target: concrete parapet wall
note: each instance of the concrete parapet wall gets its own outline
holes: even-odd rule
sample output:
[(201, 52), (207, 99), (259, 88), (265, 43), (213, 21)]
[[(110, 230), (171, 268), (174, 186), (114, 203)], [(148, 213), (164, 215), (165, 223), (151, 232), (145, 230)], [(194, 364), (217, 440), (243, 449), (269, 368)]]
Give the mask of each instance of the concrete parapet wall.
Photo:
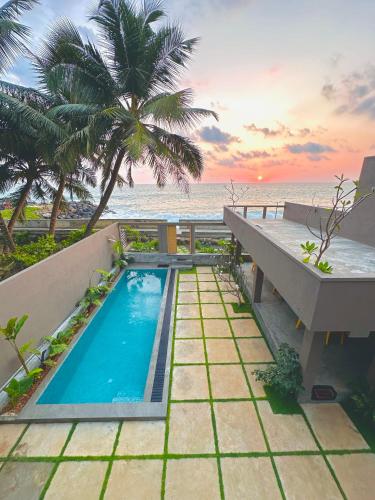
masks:
[[(32, 339), (37, 345), (43, 337), (52, 333), (72, 311), (77, 303), (83, 296), (91, 280), (93, 285), (97, 284), (99, 278), (94, 271), (99, 268), (111, 270), (113, 256), (111, 239), (118, 240), (119, 236), (118, 224), (113, 224), (92, 235), (7, 279), (0, 283), (0, 324), (4, 325), (9, 318), (29, 313), (29, 318), (24, 327), (19, 339), (20, 344)], [(19, 366), (18, 362), (12, 350), (6, 342), (0, 340), (1, 344), (0, 353), (0, 386), (10, 377)]]

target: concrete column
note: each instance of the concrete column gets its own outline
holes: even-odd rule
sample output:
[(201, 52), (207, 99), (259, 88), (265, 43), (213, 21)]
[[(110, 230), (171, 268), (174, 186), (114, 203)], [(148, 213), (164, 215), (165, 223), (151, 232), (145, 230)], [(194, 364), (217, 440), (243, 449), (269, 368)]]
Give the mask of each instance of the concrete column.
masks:
[(195, 226), (196, 225), (192, 224), (190, 226), (190, 253), (193, 254), (195, 253)]
[(167, 225), (163, 224), (159, 224), (158, 227), (159, 250), (159, 253), (167, 253), (168, 251), (168, 240)]
[(324, 332), (317, 332), (311, 331), (306, 328), (303, 337), (302, 345), (300, 351), (300, 361), (302, 369), (303, 379), (303, 385), (305, 389), (301, 394), (299, 400), (302, 401), (310, 401), (312, 389), (321, 365), (322, 355), (324, 347)]
[(256, 303), (260, 303), (261, 301), (261, 297), (264, 278), (264, 274), (262, 270), (257, 266), (255, 272), (254, 272), (253, 293), (253, 302)]

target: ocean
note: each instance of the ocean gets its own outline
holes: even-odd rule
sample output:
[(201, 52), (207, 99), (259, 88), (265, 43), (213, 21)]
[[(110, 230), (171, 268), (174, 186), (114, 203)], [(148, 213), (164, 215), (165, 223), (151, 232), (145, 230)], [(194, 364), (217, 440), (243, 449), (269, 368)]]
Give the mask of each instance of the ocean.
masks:
[[(103, 215), (104, 218), (141, 218), (164, 219), (175, 221), (179, 219), (203, 219), (218, 220), (222, 219), (223, 205), (230, 204), (229, 196), (225, 188), (226, 184), (192, 184), (188, 195), (175, 186), (169, 185), (162, 189), (150, 184), (137, 185), (133, 188), (126, 187), (114, 190), (108, 206), (109, 212)], [(255, 184), (235, 184), (238, 193), (243, 188), (248, 189), (239, 201), (238, 204), (282, 204), (286, 201), (329, 206), (333, 191), (334, 184), (330, 183), (259, 183)], [(99, 201), (99, 192), (95, 190), (94, 195), (95, 201)]]

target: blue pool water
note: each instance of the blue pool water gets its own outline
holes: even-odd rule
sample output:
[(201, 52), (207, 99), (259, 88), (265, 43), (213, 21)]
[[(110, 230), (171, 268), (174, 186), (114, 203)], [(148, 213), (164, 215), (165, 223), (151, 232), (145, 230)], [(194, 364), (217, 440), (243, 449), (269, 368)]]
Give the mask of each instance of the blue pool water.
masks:
[(167, 273), (167, 269), (152, 269), (148, 270), (126, 270), (57, 372), (39, 399), (37, 404), (66, 404), (131, 402), (142, 401), (146, 383)]

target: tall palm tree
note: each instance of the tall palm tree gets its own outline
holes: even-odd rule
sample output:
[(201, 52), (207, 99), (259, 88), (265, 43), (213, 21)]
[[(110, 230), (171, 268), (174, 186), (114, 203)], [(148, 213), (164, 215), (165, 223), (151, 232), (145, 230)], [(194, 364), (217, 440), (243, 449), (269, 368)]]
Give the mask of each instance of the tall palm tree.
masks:
[[(7, 69), (14, 59), (24, 48), (24, 44), (29, 35), (29, 28), (19, 23), (18, 18), (22, 12), (30, 10), (34, 5), (38, 3), (38, 0), (10, 0), (0, 7), (0, 73)], [(13, 252), (15, 249), (15, 244), (0, 211), (0, 232), (3, 236), (7, 247)]]
[(178, 78), (185, 67), (197, 43), (197, 39), (185, 39), (180, 27), (167, 24), (161, 25), (160, 21), (165, 15), (160, 2), (145, 1), (140, 9), (127, 0), (100, 0), (97, 10), (91, 18), (100, 34), (98, 47), (89, 42), (84, 43), (77, 30), (70, 22), (60, 21), (53, 30), (53, 40), (70, 39), (62, 51), (47, 51), (46, 55), (51, 67), (46, 85), (65, 95), (69, 95), (69, 103), (60, 105), (53, 109), (54, 116), (77, 117), (86, 122), (85, 126), (71, 136), (59, 147), (64, 154), (84, 144), (89, 155), (95, 153), (95, 164), (102, 169), (102, 195), (98, 206), (87, 227), (87, 235), (91, 232), (106, 206), (117, 182), (121, 182), (120, 169), (125, 167), (127, 184), (133, 186), (133, 168), (139, 165), (148, 165), (151, 169), (158, 185), (163, 187), (170, 175), (178, 185), (187, 188), (189, 176), (199, 180), (203, 169), (203, 159), (200, 151), (191, 139), (175, 133), (196, 125), (202, 117), (217, 116), (212, 111), (191, 107), (192, 93), (190, 89), (177, 90)]

